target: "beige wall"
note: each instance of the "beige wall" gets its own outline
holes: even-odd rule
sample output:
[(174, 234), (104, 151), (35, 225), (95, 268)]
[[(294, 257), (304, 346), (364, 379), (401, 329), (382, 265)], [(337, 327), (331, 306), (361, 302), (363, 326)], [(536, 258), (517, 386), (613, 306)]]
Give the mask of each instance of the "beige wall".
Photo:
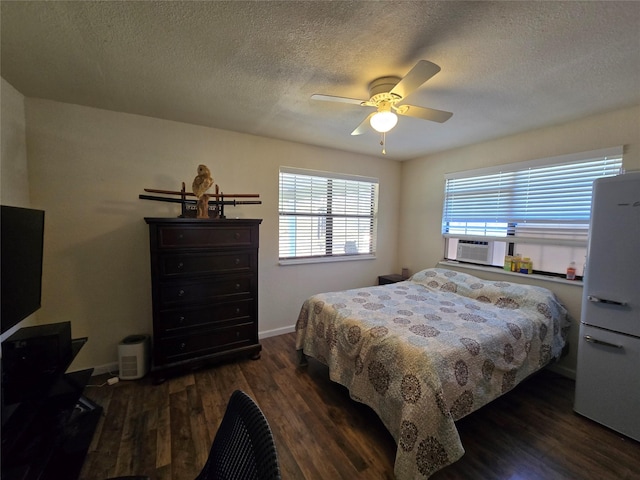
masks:
[[(400, 174), (401, 166), (397, 162), (215, 129), (67, 104), (28, 98), (26, 102), (27, 148), (32, 205), (47, 211), (43, 292), (41, 321), (54, 322), (71, 320), (73, 336), (88, 336), (89, 340), (71, 369), (91, 366), (103, 369), (117, 361), (117, 343), (128, 334), (151, 333), (151, 300), (147, 226), (143, 217), (177, 217), (180, 205), (138, 199), (144, 188), (179, 190), (183, 180), (189, 189), (199, 163), (208, 165), (217, 184), (226, 193), (258, 193), (263, 204), (225, 209), (228, 217), (262, 218), (259, 263), (259, 329), (262, 336), (292, 331), (303, 301), (313, 293), (375, 284), (378, 275), (393, 272), (397, 263), (397, 241)], [(278, 267), (278, 170), (281, 165), (378, 177), (380, 181), (380, 198), (377, 260)]]
[[(399, 259), (402, 266), (407, 266), (411, 272), (434, 266), (443, 258), (444, 244), (440, 229), (442, 214), (445, 173), (593, 150), (624, 144), (623, 166), (628, 170), (640, 170), (640, 106), (593, 116), (576, 121), (436, 154), (402, 163), (402, 193), (400, 214)], [(577, 336), (582, 288), (576, 285), (567, 285), (542, 281), (537, 283), (554, 291), (568, 308), (575, 325), (571, 332), (571, 352), (559, 365), (568, 374), (575, 373)], [(486, 274), (469, 271), (479, 277), (493, 278), (500, 274)], [(525, 277), (523, 281), (531, 280)]]
[(20, 93), (4, 79), (0, 79), (0, 97), (1, 114), (0, 131), (1, 139), (0, 162), (0, 200), (2, 204), (21, 207), (29, 207), (29, 192), (26, 147), (25, 104), (25, 97)]
[[(0, 161), (0, 204), (21, 207), (30, 207), (27, 157), (26, 150), (25, 97), (5, 80), (0, 77), (0, 136), (1, 140)], [(37, 323), (37, 312), (3, 334), (0, 338), (2, 342), (19, 328)]]
[[(238, 207), (226, 210), (229, 217), (262, 218), (260, 258), (260, 331), (263, 336), (291, 331), (302, 301), (313, 293), (374, 284), (378, 274), (397, 272), (405, 265), (412, 272), (436, 265), (444, 254), (440, 227), (445, 173), (603, 148), (623, 144), (625, 169), (640, 169), (640, 105), (560, 125), (437, 154), (402, 163), (214, 129), (24, 97), (2, 79), (2, 202), (46, 209), (43, 303), (37, 322), (71, 321), (74, 336), (91, 337), (72, 368), (98, 367), (98, 371), (116, 366), (118, 342), (127, 334), (151, 332), (151, 310), (149, 264), (145, 216), (177, 217), (179, 206), (137, 199), (144, 188), (178, 189), (183, 181), (189, 185), (200, 162), (208, 165), (221, 189), (229, 193), (260, 193), (262, 205)], [(277, 231), (278, 167), (282, 165), (379, 177), (380, 181), (379, 239), (377, 260), (280, 267), (277, 263)], [(575, 323), (580, 317), (581, 285), (532, 281), (552, 289), (567, 306)], [(575, 347), (559, 366), (570, 376), (575, 369)], [(500, 272), (475, 274), (487, 278), (501, 278)], [(577, 346), (577, 325), (572, 331), (571, 344)]]

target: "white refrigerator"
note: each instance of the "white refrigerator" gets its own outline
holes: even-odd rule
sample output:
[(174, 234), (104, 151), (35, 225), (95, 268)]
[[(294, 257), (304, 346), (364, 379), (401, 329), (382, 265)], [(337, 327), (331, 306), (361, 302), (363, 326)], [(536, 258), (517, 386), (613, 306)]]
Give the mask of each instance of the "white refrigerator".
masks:
[(583, 292), (581, 320), (579, 338), (574, 411), (640, 442), (640, 170), (621, 175), (599, 179), (594, 182), (587, 261)]

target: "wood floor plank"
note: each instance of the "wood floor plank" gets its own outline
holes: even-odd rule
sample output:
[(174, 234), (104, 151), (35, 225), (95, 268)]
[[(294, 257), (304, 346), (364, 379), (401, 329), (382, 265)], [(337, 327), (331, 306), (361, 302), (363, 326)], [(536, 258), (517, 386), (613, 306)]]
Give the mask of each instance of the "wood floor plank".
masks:
[[(341, 409), (337, 406), (335, 401), (331, 402), (330, 396), (321, 396), (322, 402), (316, 395), (310, 396), (316, 400), (307, 402), (302, 398), (305, 390), (297, 384), (290, 381), (291, 375), (287, 372), (275, 372), (274, 377), (277, 381), (289, 400), (292, 409), (297, 405), (303, 405), (307, 407), (306, 411), (298, 407), (295, 415), (304, 415), (309, 426), (315, 431), (323, 430), (326, 434), (317, 436), (319, 440), (329, 439), (330, 443), (323, 447), (329, 453), (336, 448), (339, 456), (344, 457), (350, 464), (353, 470), (353, 474), (360, 474), (368, 470), (370, 465), (378, 463), (378, 452), (370, 448), (368, 444), (362, 445), (359, 428), (354, 426), (353, 417), (350, 413), (350, 409)], [(339, 429), (342, 434), (338, 437), (332, 432)], [(346, 471), (341, 478), (347, 478)]]
[(199, 390), (194, 385), (187, 388), (187, 396), (189, 404), (189, 416), (191, 436), (194, 445), (195, 455), (195, 465), (200, 469), (203, 467), (207, 460), (213, 439), (210, 435), (210, 431), (207, 427), (205, 420), (204, 408), (199, 394)]
[(207, 431), (207, 438), (212, 442), (219, 425), (223, 416), (227, 400), (222, 398), (218, 393), (215, 385), (213, 381), (212, 368), (198, 373), (195, 377), (196, 382), (195, 386), (200, 394), (200, 399), (202, 403), (203, 414), (203, 418), (202, 422)]
[(170, 418), (171, 436), (171, 455), (172, 471), (178, 472), (186, 478), (195, 478), (202, 466), (196, 463), (197, 456), (194, 445), (190, 419), (191, 411), (189, 404), (186, 387), (171, 394)]
[(186, 389), (188, 385), (192, 385), (195, 383), (194, 374), (192, 373), (188, 373), (183, 375), (172, 378), (172, 381), (168, 382), (167, 384), (169, 388), (169, 394), (180, 392)]
[[(205, 458), (232, 392), (236, 389), (244, 390), (254, 398), (269, 420), (275, 438), (283, 480), (392, 480), (396, 445), (380, 420), (370, 408), (350, 399), (348, 390), (330, 380), (327, 367), (312, 359), (306, 368), (298, 367), (295, 349), (295, 333), (262, 339), (263, 350), (260, 360), (239, 359), (170, 379), (160, 385), (153, 385), (149, 378), (100, 387), (87, 387), (84, 394), (105, 408), (104, 416), (99, 423), (79, 480), (100, 480), (116, 474), (147, 474), (154, 480), (193, 480)], [(431, 480), (640, 480), (640, 444), (572, 412), (574, 382), (546, 369), (528, 379), (500, 398), (456, 423), (466, 453), (459, 461), (435, 473)], [(98, 377), (90, 383), (99, 385), (107, 379)]]
[[(155, 435), (156, 443), (156, 468), (161, 468), (165, 466), (171, 465), (171, 417), (170, 406), (166, 405), (161, 407), (158, 412), (158, 422)], [(137, 472), (129, 472), (133, 475)]]
[(131, 471), (134, 467), (133, 462), (133, 458), (139, 454), (138, 450), (137, 437), (136, 432), (141, 431), (140, 422), (140, 417), (135, 412), (136, 408), (135, 406), (136, 402), (131, 399), (127, 404), (126, 412), (123, 412), (124, 418), (123, 427), (115, 470), (115, 475), (122, 475), (122, 472), (126, 472)]
[[(129, 401), (126, 397), (122, 397), (118, 395), (113, 395), (109, 404), (109, 409), (105, 414), (103, 423), (100, 434), (99, 445), (93, 457), (94, 461), (93, 468), (97, 472), (105, 477), (114, 476), (118, 457), (120, 453), (120, 447), (124, 425), (124, 415)], [(117, 414), (108, 415), (107, 412), (118, 412)]]

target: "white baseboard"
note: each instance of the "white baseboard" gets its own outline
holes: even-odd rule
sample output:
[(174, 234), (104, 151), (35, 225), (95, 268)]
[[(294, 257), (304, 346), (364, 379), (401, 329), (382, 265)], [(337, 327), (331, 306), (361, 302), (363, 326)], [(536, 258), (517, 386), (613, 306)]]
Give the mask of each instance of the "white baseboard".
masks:
[(259, 332), (259, 338), (267, 338), (294, 332), (295, 330), (295, 325), (290, 325), (292, 326), (283, 327), (271, 330), (270, 330)]

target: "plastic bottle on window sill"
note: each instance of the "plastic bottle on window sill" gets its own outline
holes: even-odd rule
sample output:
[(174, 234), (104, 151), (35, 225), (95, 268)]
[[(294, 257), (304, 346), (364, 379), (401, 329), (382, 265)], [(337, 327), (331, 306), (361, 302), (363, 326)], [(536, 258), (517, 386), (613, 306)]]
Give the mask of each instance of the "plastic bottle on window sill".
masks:
[(525, 274), (531, 274), (532, 272), (532, 262), (529, 257), (525, 257), (520, 264), (520, 268), (519, 272)]
[(503, 267), (505, 271), (512, 271), (513, 256), (509, 255), (506, 255), (505, 258), (504, 263), (504, 267)]
[(576, 276), (576, 265), (574, 261), (572, 261), (567, 268), (566, 275), (566, 279), (571, 280), (575, 280)]
[(518, 252), (512, 260), (512, 264), (511, 271), (514, 272), (519, 272), (520, 270), (520, 265), (522, 261), (522, 256)]

